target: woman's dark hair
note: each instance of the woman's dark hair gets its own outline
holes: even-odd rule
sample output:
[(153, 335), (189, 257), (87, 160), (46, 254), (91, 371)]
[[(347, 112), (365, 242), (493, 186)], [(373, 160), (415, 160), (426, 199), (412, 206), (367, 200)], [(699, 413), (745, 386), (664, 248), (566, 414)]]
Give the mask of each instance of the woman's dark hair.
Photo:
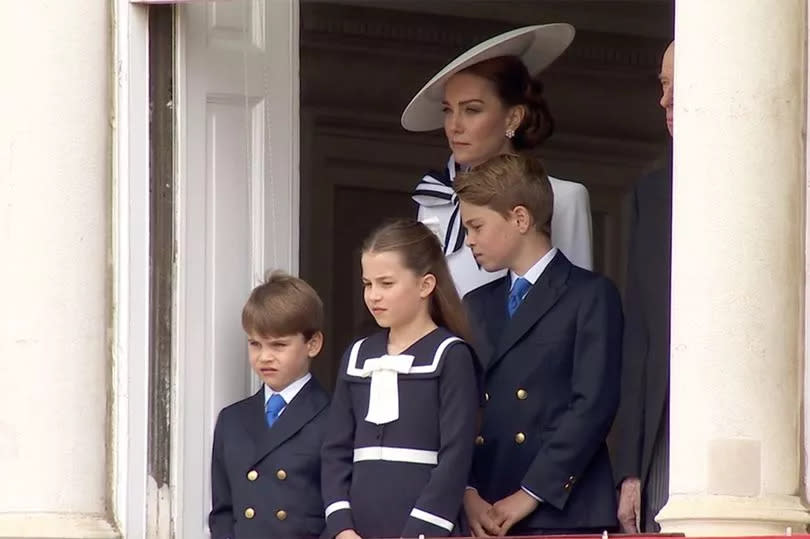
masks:
[(532, 78), (523, 62), (517, 56), (501, 56), (482, 61), (467, 68), (461, 72), (473, 74), (490, 81), (494, 86), (498, 95), (506, 106), (524, 105), (526, 112), (523, 120), (518, 128), (512, 141), (516, 150), (530, 149), (541, 144), (553, 134), (554, 121), (543, 93), (543, 83), (537, 78)]
[(445, 258), (440, 242), (434, 233), (424, 223), (411, 219), (399, 219), (385, 223), (372, 232), (363, 245), (363, 253), (395, 252), (400, 254), (403, 265), (418, 276), (432, 274), (436, 280), (435, 288), (429, 299), (429, 313), (435, 324), (445, 327), (456, 335), (469, 342), (470, 334), (468, 321)]

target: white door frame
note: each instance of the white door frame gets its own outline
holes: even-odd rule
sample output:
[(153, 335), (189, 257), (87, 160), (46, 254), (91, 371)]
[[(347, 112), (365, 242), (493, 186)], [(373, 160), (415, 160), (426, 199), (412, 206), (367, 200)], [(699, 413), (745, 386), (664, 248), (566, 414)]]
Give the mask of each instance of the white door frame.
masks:
[[(255, 196), (251, 212), (251, 266), (257, 283), (268, 269), (282, 269), (294, 274), (298, 272), (299, 248), (299, 12), (298, 0), (229, 0), (262, 3), (267, 11), (266, 47), (270, 51), (273, 76), (268, 78), (269, 94), (267, 114), (268, 130), (266, 137), (255, 137), (264, 142), (270, 157), (264, 181), (255, 182), (251, 190)], [(172, 497), (173, 531), (177, 537), (199, 537), (202, 523), (186, 522), (195, 511), (184, 507), (185, 487), (192, 479), (184, 477), (186, 469), (198, 470), (201, 475), (210, 473), (210, 463), (206, 462), (202, 448), (188, 446), (189, 441), (199, 439), (199, 428), (209, 428), (199, 422), (202, 378), (201, 369), (184, 369), (187, 357), (200, 353), (199, 331), (201, 319), (194, 310), (194, 291), (200, 288), (198, 273), (188, 272), (196, 263), (192, 247), (203, 240), (202, 232), (187, 224), (189, 215), (200, 212), (201, 199), (189, 190), (187, 141), (189, 94), (186, 66), (188, 29), (178, 6), (176, 21), (176, 62), (174, 102), (177, 126), (175, 144), (176, 225), (177, 253), (174, 288), (174, 353), (172, 435)], [(235, 368), (243, 368), (248, 381), (249, 366), (246, 360), (241, 364), (235, 363)], [(210, 500), (210, 492), (198, 493)]]
[[(804, 221), (805, 225), (804, 234), (804, 259), (805, 263), (804, 304), (803, 314), (804, 320), (804, 334), (802, 342), (804, 354), (803, 371), (803, 391), (801, 439), (802, 451), (800, 464), (802, 472), (801, 491), (801, 497), (806, 501), (810, 499), (810, 218), (810, 160), (810, 144), (808, 144), (807, 130), (810, 125), (810, 85), (808, 81), (808, 73), (810, 54), (810, 39), (805, 39), (806, 52), (805, 57), (805, 123), (804, 127), (805, 159)], [(810, 35), (810, 0), (806, 9), (807, 14), (806, 31)]]
[(112, 320), (111, 324), (112, 400), (109, 418), (110, 431), (110, 499), (112, 514), (123, 537), (140, 539), (146, 537), (148, 411), (149, 268), (149, 159), (148, 8), (129, 4), (129, 0), (114, 0), (111, 4), (113, 28), (113, 111), (111, 245), (112, 277)]
[[(156, 493), (148, 493), (149, 265), (149, 62), (148, 7), (125, 0), (112, 0), (111, 9), (113, 28), (113, 174), (111, 250), (112, 284), (111, 357), (112, 402), (110, 414), (110, 498), (112, 514), (123, 537), (142, 539), (147, 536), (147, 506), (157, 504)], [(252, 240), (256, 268), (280, 268), (297, 274), (299, 254), (299, 0), (267, 2), (269, 47), (273, 54), (273, 71), (269, 117), (271, 154), (269, 188), (264, 190), (262, 209), (251, 217), (264, 223)], [(188, 337), (185, 330), (185, 270), (189, 261), (183, 258), (185, 237), (184, 218), (188, 202), (185, 188), (185, 118), (184, 27), (177, 23), (175, 89), (176, 137), (175, 142), (177, 197), (175, 201), (178, 245), (175, 286), (174, 354), (181, 359)], [(184, 457), (182, 435), (184, 427), (183, 390), (189, 381), (175, 368), (172, 428), (172, 471), (171, 496), (174, 534), (181, 537), (185, 526), (181, 505), (183, 481), (178, 465)], [(209, 473), (207, 463), (202, 463), (200, 474)]]

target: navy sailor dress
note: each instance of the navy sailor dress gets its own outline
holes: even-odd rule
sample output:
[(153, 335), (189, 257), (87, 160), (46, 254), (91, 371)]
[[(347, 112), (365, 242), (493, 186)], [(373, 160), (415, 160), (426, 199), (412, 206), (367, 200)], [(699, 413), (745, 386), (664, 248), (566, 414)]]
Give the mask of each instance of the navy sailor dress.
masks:
[(382, 331), (355, 342), (343, 356), (331, 407), (322, 453), (322, 486), (328, 537), (333, 537), (345, 529), (354, 529), (362, 538), (406, 537), (462, 535), (462, 500), (472, 461), (479, 395), (475, 359), (470, 346), (441, 326), (423, 337), (397, 356), (387, 355), (388, 331)]

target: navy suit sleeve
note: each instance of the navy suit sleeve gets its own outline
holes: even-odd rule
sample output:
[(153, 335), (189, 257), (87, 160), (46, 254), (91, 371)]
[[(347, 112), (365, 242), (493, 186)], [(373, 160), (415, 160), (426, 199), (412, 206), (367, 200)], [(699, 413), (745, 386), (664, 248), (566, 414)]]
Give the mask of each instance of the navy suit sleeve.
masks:
[(437, 466), (432, 470), (430, 478), (418, 498), (402, 533), (401, 537), (417, 537), (421, 535), (428, 537), (447, 536), (452, 532), (461, 504), (472, 461), (478, 404), (478, 387), (473, 355), (466, 344), (456, 343), (449, 347), (445, 353), (439, 381), (439, 403), (440, 446)]
[(641, 301), (640, 276), (648, 262), (641, 259), (638, 244), (639, 230), (638, 192), (636, 187), (633, 191), (631, 203), (632, 212), (625, 298), (625, 321), (623, 347), (620, 403), (612, 433), (613, 445), (614, 474), (617, 484), (629, 477), (640, 477), (641, 469), (641, 456), (643, 433), (643, 405), (644, 399), (643, 382), (646, 375), (646, 360), (648, 349), (648, 333)]
[(523, 479), (522, 485), (555, 508), (563, 510), (576, 481), (585, 471), (595, 454), (604, 444), (618, 405), (621, 362), (622, 314), (618, 292), (609, 280), (599, 277), (589, 283), (578, 308), (571, 377), (571, 400), (567, 409), (562, 413), (555, 431), (544, 441)]
[[(355, 421), (348, 382), (338, 374), (335, 390), (332, 400), (322, 452), (321, 481), (326, 520), (326, 537), (333, 537), (342, 531), (354, 528), (349, 495), (352, 475), (355, 425)], [(341, 362), (340, 373), (345, 372), (348, 360), (348, 352)]]
[(234, 538), (234, 519), (230, 483), (224, 461), (224, 438), (223, 413), (221, 412), (217, 420), (214, 433), (211, 470), (212, 500), (212, 509), (209, 515), (209, 527), (212, 539)]

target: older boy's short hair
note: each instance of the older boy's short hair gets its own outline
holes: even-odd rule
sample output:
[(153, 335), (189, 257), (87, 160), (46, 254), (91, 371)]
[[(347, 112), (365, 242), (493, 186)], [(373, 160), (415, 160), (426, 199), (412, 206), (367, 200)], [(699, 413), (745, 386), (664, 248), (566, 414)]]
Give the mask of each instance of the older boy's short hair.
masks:
[(318, 332), (322, 331), (323, 323), (323, 303), (314, 289), (305, 280), (277, 271), (269, 274), (264, 283), (253, 289), (242, 311), (242, 326), (246, 333), (264, 337), (275, 337), (302, 334), (308, 340)]
[(486, 206), (505, 217), (517, 206), (524, 206), (533, 218), (536, 229), (547, 236), (551, 236), (551, 220), (553, 212), (553, 194), (546, 170), (539, 159), (527, 155), (501, 154), (466, 172), (458, 174), (454, 182), (454, 188), (460, 200), (478, 206)]

